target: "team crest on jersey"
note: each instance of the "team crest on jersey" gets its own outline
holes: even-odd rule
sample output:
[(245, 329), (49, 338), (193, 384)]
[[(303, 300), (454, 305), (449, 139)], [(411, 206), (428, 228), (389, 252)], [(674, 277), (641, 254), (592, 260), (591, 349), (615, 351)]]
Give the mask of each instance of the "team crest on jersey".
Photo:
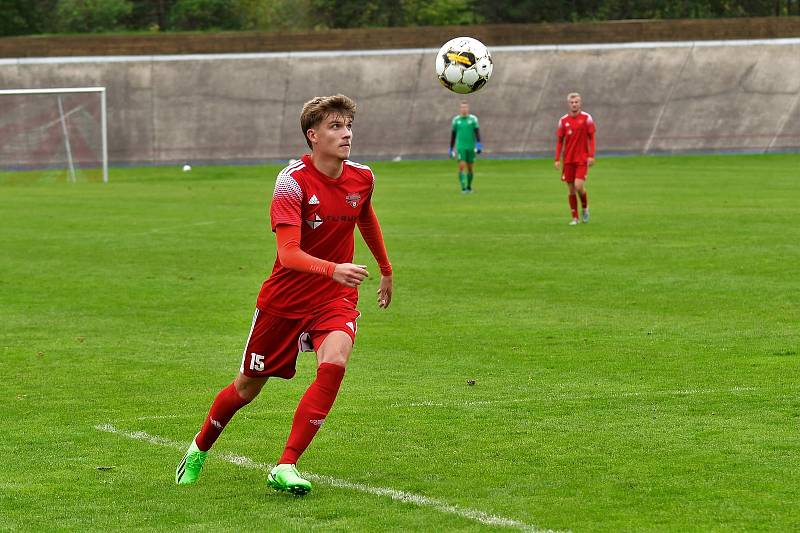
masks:
[(309, 219), (306, 220), (306, 222), (312, 229), (316, 229), (318, 227), (323, 223), (323, 219), (317, 214), (314, 214), (313, 218)]
[(346, 197), (346, 201), (351, 207), (356, 208), (361, 198), (360, 194), (355, 192), (350, 192), (352, 193), (348, 193)]

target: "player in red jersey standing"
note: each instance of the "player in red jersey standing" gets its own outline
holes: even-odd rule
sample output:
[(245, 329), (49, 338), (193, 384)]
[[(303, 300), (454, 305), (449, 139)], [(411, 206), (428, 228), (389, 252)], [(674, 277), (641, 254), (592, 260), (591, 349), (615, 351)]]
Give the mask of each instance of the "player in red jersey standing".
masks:
[(298, 351), (316, 351), (318, 365), (316, 377), (299, 402), (283, 454), (268, 476), (268, 485), (275, 489), (301, 495), (311, 491), (311, 483), (301, 477), (295, 465), (325, 420), (336, 398), (356, 336), (358, 287), (368, 275), (366, 266), (352, 263), (354, 251), (354, 230), (357, 226), (379, 266), (381, 274), (378, 291), (378, 306), (389, 307), (393, 293), (392, 272), (377, 219), (371, 203), (375, 177), (369, 167), (349, 161), (355, 104), (345, 95), (314, 98), (305, 104), (301, 116), (301, 127), (311, 152), (278, 173), (270, 211), (271, 225), (277, 239), (277, 256), (271, 275), (262, 285), (239, 372), (234, 381), (217, 395), (202, 427), (176, 469), (176, 483), (191, 484), (197, 480), (209, 450), (235, 412), (253, 400), (270, 377), (293, 378)]
[(581, 220), (585, 223), (589, 222), (588, 198), (585, 186), (588, 166), (593, 166), (595, 159), (595, 124), (591, 115), (582, 111), (581, 96), (577, 93), (570, 93), (567, 97), (569, 112), (560, 118), (557, 130), (557, 142), (555, 156), (555, 168), (562, 171), (561, 180), (567, 184), (569, 196), (568, 196), (572, 217), (570, 225), (578, 225), (577, 195), (580, 196), (582, 208)]

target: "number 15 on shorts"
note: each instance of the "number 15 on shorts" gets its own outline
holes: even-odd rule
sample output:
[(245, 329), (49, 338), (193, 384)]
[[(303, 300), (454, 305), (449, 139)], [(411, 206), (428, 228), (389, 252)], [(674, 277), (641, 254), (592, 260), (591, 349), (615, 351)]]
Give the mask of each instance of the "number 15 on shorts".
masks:
[(263, 355), (252, 352), (250, 362), (250, 370), (256, 371), (260, 372), (264, 370), (264, 357)]

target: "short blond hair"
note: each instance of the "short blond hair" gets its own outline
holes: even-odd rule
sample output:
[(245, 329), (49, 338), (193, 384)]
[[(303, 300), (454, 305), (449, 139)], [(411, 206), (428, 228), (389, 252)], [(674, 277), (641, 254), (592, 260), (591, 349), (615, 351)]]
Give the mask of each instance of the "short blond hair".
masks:
[(353, 119), (355, 115), (356, 105), (354, 101), (345, 95), (339, 94), (329, 96), (315, 97), (304, 104), (300, 118), (301, 129), (309, 148), (313, 148), (308, 136), (308, 130), (317, 126), (331, 115), (338, 115), (346, 118)]
[(573, 98), (578, 97), (576, 98), (581, 98), (581, 96), (580, 94), (576, 92), (572, 92), (567, 95), (567, 100), (571, 100)]

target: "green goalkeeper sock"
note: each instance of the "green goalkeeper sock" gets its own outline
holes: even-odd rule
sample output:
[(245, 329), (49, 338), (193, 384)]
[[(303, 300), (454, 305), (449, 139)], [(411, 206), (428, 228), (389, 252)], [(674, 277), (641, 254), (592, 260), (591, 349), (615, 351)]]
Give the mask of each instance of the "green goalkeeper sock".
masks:
[(472, 186), (473, 178), (474, 177), (473, 173), (468, 173), (467, 176), (467, 187), (465, 187), (469, 190), (471, 190)]
[(467, 186), (467, 177), (465, 173), (461, 172), (459, 172), (459, 180), (461, 187), (462, 190), (466, 190)]

